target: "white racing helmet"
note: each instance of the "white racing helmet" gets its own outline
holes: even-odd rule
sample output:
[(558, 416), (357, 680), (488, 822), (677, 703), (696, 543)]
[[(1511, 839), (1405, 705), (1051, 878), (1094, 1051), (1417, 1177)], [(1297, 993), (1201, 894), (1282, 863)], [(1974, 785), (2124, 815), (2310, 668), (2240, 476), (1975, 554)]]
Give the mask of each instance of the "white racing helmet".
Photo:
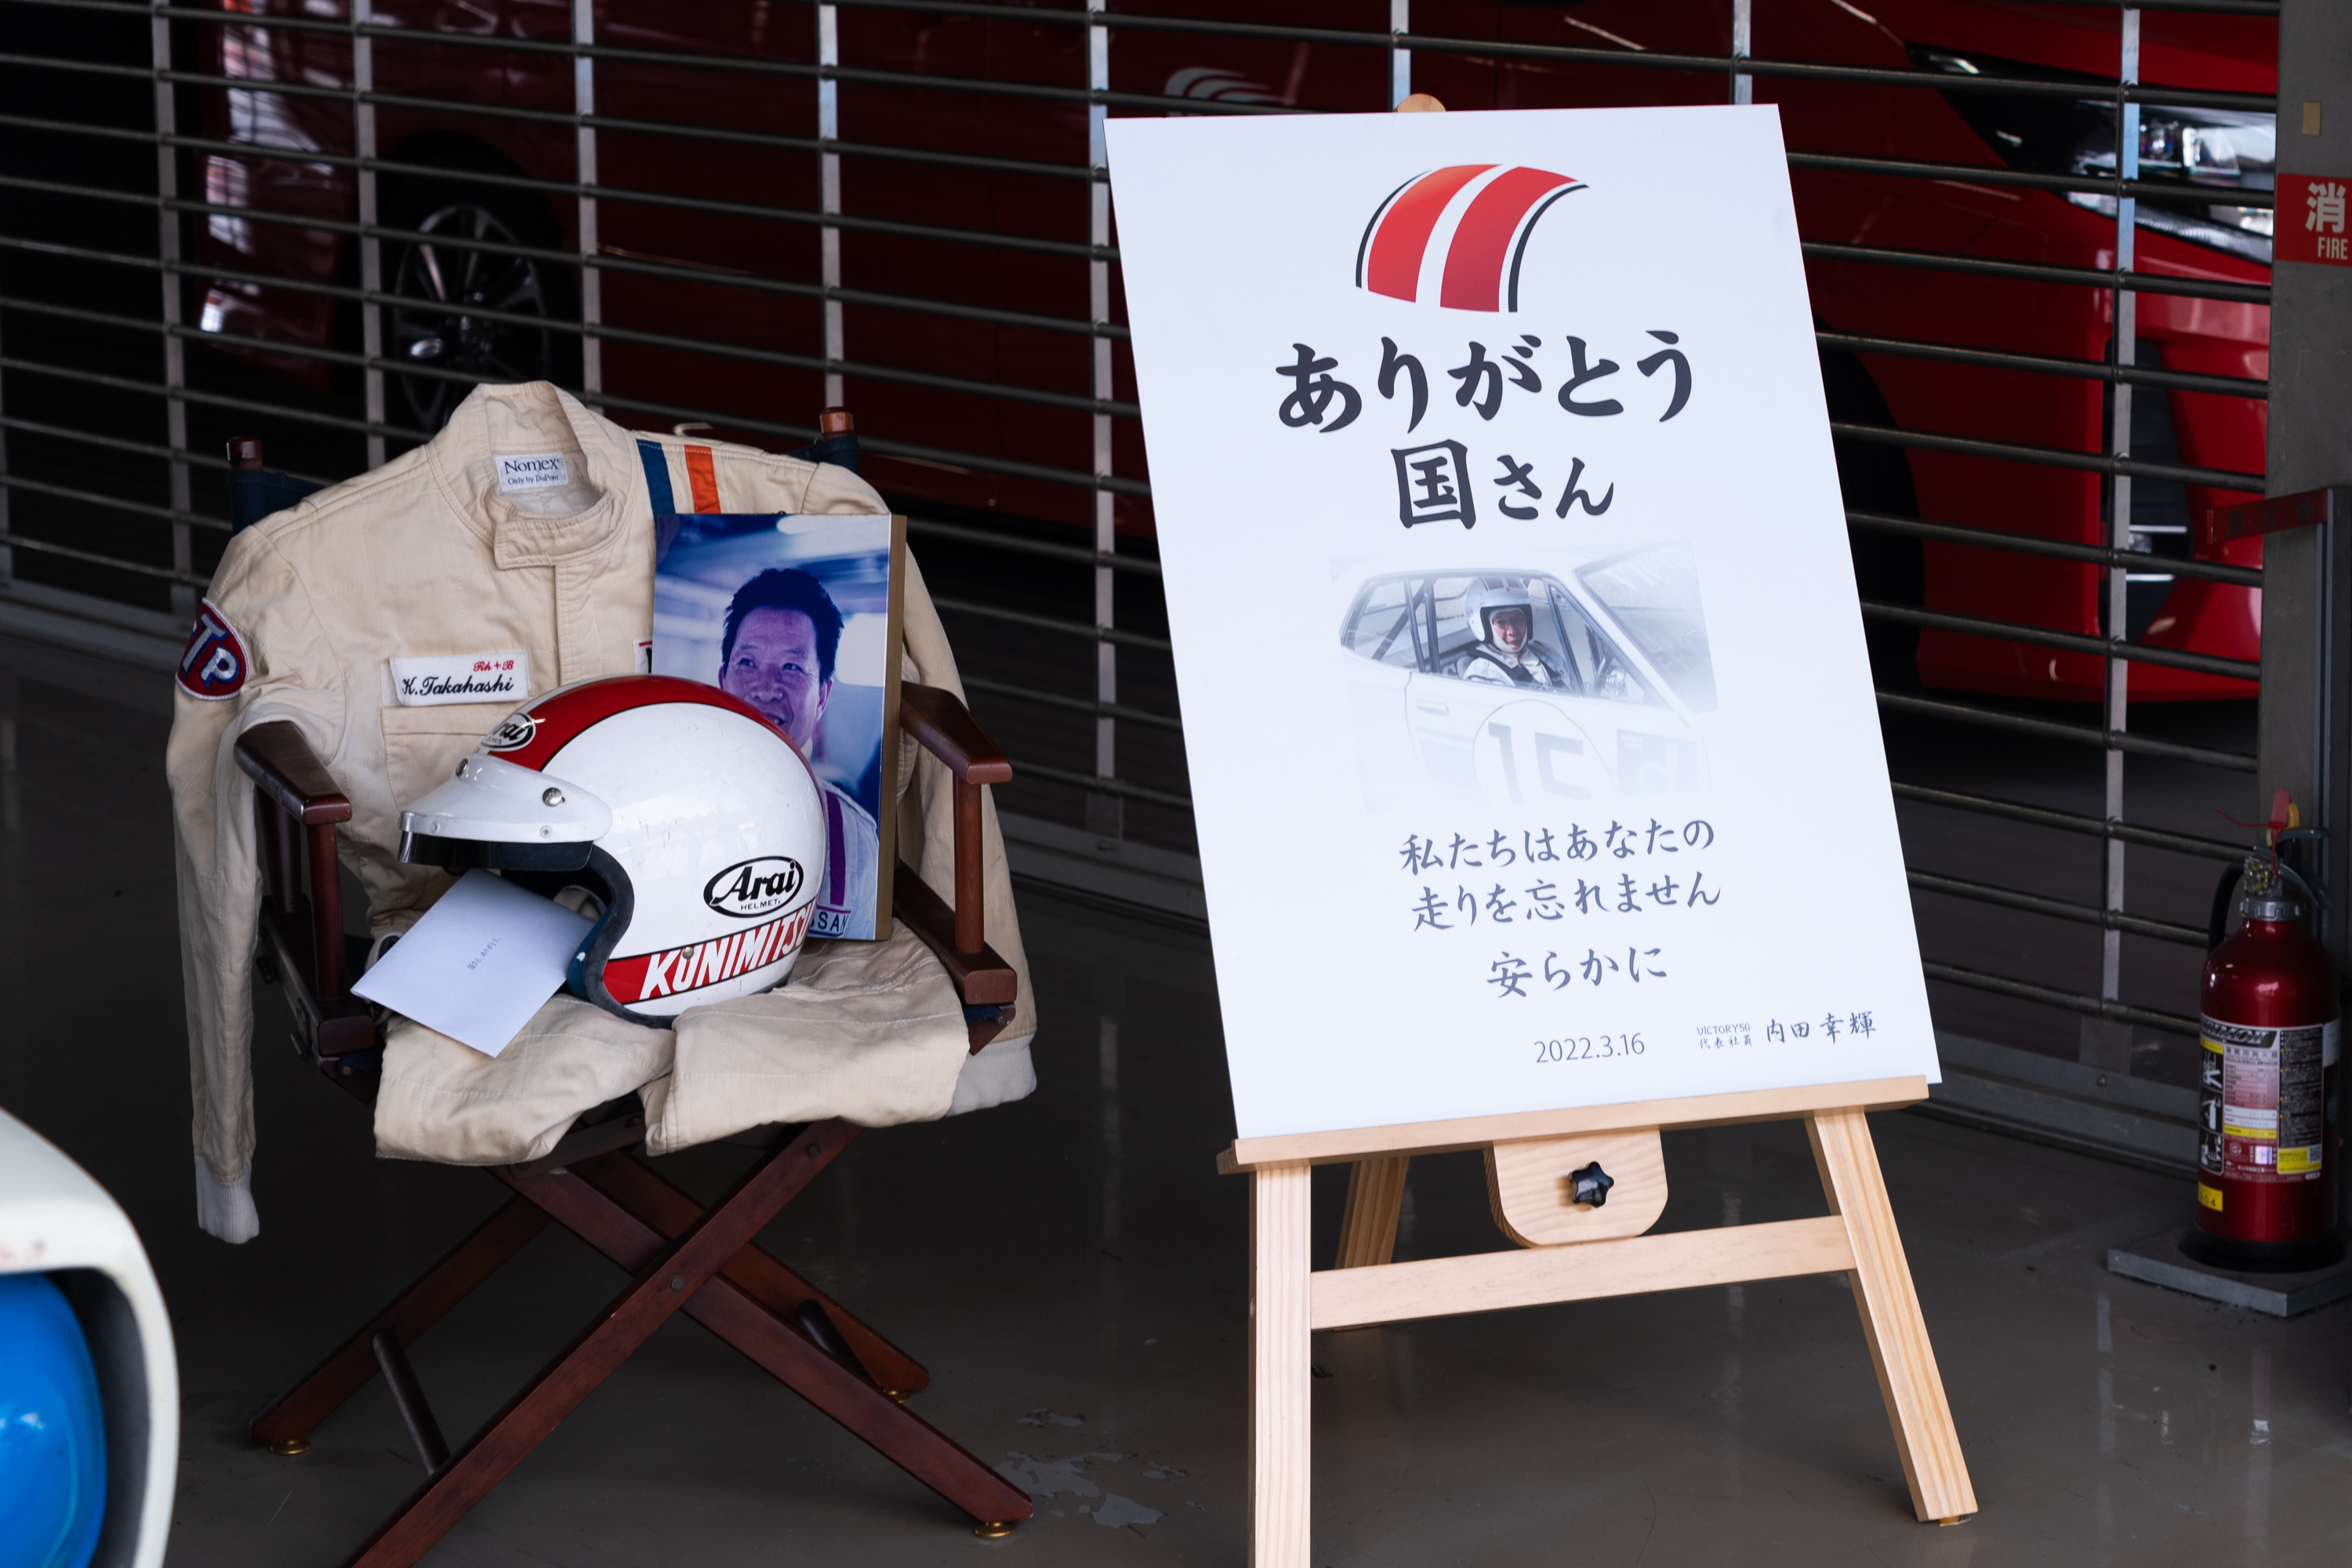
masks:
[(602, 910), (570, 965), (572, 993), (629, 1020), (661, 1026), (686, 1008), (772, 989), (788, 976), (809, 928), (826, 867), (825, 816), (818, 782), (792, 742), (753, 707), (715, 688), (665, 676), (635, 675), (593, 679), (551, 691), (502, 721), (447, 781), (403, 811), (400, 859), (459, 871), (483, 867), (551, 898), (576, 887), (593, 897)]
[(1497, 610), (1517, 608), (1526, 615), (1528, 638), (1532, 641), (1537, 616), (1524, 580), (1502, 578), (1484, 578), (1474, 581), (1464, 594), (1464, 613), (1475, 636), (1480, 640), (1495, 644), (1490, 617)]

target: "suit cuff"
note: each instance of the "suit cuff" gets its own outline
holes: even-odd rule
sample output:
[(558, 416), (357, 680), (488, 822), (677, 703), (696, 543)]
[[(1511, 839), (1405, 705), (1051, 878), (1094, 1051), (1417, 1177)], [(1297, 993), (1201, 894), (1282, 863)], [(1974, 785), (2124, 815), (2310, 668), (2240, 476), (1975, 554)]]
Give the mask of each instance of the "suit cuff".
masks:
[(213, 1173), (201, 1154), (194, 1157), (198, 1219), (201, 1228), (226, 1242), (241, 1245), (258, 1235), (258, 1215), (251, 1193), (251, 1173), (249, 1165), (246, 1173), (234, 1183), (223, 1184)]

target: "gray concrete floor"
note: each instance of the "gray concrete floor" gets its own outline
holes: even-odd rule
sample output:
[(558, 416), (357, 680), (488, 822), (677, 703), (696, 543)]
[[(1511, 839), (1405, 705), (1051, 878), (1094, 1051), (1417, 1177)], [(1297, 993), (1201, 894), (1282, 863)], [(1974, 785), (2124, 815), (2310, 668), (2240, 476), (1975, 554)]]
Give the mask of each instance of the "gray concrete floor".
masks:
[[(2182, 1182), (1906, 1115), (1874, 1126), (1983, 1512), (1950, 1530), (1914, 1523), (1849, 1297), (1835, 1278), (1810, 1279), (1318, 1336), (1315, 1564), (1821, 1563), (1996, 1568), (2043, 1563), (2339, 1563), (2352, 1557), (2352, 1302), (2287, 1323), (2245, 1316), (2104, 1273), (2103, 1250), (2187, 1212)], [(1207, 942), (1180, 931), (1034, 895), (1024, 906), (1043, 1014), (1037, 1096), (1006, 1110), (865, 1137), (762, 1240), (931, 1366), (922, 1413), (1037, 1495), (1039, 1517), (1006, 1542), (977, 1542), (952, 1511), (684, 1319), (668, 1325), (426, 1559), (444, 1564), (1243, 1563), (1245, 1546), (1245, 1187), (1211, 1166), (1232, 1128)], [(271, 993), (257, 1033), (260, 1239), (231, 1249), (194, 1229), (162, 746), (170, 710), (163, 680), (37, 648), (0, 647), (0, 1100), (87, 1164), (140, 1225), (175, 1316), (185, 1403), (174, 1564), (333, 1563), (420, 1479), (388, 1400), (373, 1386), (321, 1427), (309, 1455), (282, 1459), (247, 1446), (249, 1416), (499, 1200), (480, 1173), (374, 1161), (363, 1112), (294, 1060)], [(486, 1416), (619, 1288), (617, 1273), (552, 1230), (415, 1348), (416, 1367), (453, 1439)], [(1669, 1137), (1673, 1230), (1822, 1212), (1800, 1129), (1778, 1125)], [(1475, 1157), (1415, 1166), (1402, 1254), (1498, 1248)], [(741, 1152), (700, 1151), (662, 1163), (677, 1181), (713, 1193), (739, 1168)], [(1333, 1244), (1344, 1177), (1318, 1174), (1319, 1246)]]

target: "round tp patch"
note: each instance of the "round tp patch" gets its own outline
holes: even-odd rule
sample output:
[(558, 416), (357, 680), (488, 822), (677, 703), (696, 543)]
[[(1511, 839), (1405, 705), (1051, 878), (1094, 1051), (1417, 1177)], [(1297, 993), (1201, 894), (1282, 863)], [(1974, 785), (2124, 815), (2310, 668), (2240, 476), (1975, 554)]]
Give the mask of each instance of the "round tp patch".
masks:
[(217, 700), (234, 697), (245, 684), (249, 664), (247, 650), (227, 617), (206, 599), (202, 603), (175, 677), (181, 689), (198, 700)]

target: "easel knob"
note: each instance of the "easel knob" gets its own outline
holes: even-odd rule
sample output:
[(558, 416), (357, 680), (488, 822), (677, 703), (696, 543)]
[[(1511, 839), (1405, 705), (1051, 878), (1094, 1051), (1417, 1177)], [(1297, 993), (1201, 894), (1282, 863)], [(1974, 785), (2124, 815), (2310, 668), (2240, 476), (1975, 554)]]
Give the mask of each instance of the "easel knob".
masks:
[(1596, 1208), (1605, 1205), (1609, 1190), (1615, 1184), (1615, 1180), (1607, 1173), (1597, 1161), (1571, 1172), (1570, 1175), (1571, 1201), (1576, 1206)]

